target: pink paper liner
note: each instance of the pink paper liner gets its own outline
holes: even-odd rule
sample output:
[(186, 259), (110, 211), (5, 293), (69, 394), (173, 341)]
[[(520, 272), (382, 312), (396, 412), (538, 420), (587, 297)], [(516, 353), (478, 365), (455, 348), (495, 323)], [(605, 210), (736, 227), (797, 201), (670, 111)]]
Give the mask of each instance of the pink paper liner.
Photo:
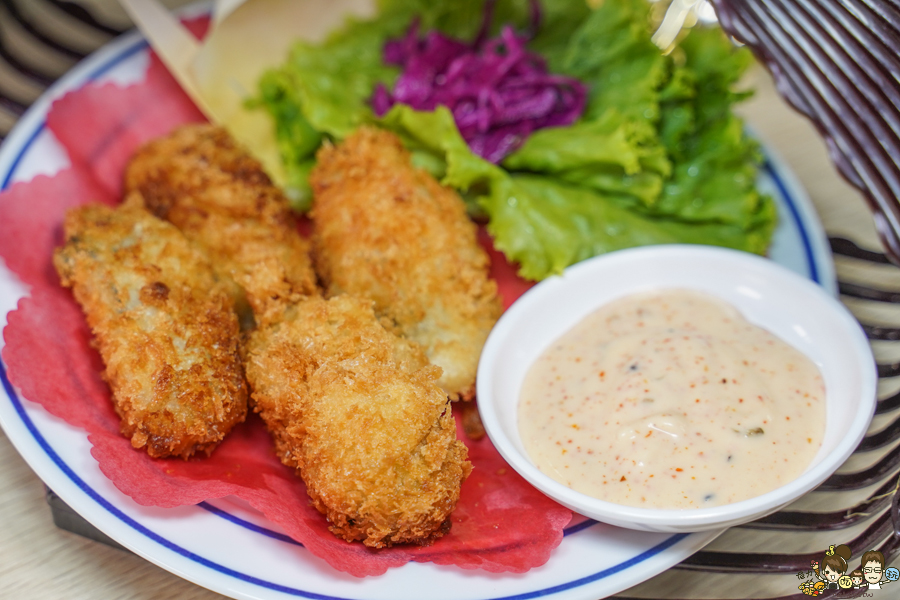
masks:
[[(86, 430), (101, 471), (123, 492), (144, 506), (174, 507), (232, 495), (244, 499), (311, 552), (335, 568), (359, 577), (379, 574), (413, 560), (495, 572), (523, 572), (545, 563), (560, 541), (573, 513), (537, 491), (506, 464), (489, 440), (466, 441), (475, 470), (463, 486), (450, 533), (429, 547), (402, 546), (377, 551), (338, 539), (328, 531), (325, 518), (309, 505), (303, 482), (276, 459), (266, 429), (255, 415), (234, 430), (210, 457), (185, 461), (151, 459), (119, 434), (119, 423), (101, 375), (103, 364), (90, 343), (90, 332), (72, 295), (60, 286), (51, 262), (52, 249), (61, 242), (61, 221), (67, 208), (92, 201), (115, 203), (119, 198), (123, 168), (131, 154), (141, 144), (183, 123), (203, 121), (203, 117), (153, 54), (144, 82), (135, 85), (89, 84), (56, 100), (47, 118), (47, 126), (68, 151), (73, 166), (50, 177), (41, 175), (26, 183), (16, 183), (0, 194), (0, 218), (4, 232), (0, 239), (0, 257), (31, 291), (8, 316), (3, 354), (11, 381), (24, 396), (70, 424)], [(491, 254), (493, 271), (507, 307), (532, 284), (520, 280), (482, 230), (480, 240)], [(189, 23), (196, 33), (203, 33), (206, 20)]]

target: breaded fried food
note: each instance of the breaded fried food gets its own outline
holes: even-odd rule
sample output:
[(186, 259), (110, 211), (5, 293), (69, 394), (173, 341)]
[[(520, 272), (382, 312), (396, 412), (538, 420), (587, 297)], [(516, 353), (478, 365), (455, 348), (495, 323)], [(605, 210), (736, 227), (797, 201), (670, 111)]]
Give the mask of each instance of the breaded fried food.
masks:
[(282, 462), (297, 469), (304, 481), (313, 504), (330, 521), (330, 531), (349, 541), (360, 540), (368, 546), (379, 548), (402, 543), (428, 544), (450, 530), (449, 516), (458, 501), (461, 485), (470, 472), (466, 448), (458, 439), (447, 396), (436, 383), (441, 369), (430, 365), (421, 349), (414, 343), (391, 334), (379, 324), (369, 302), (349, 296), (340, 296), (327, 300), (315, 296), (286, 307), (281, 319), (252, 331), (247, 347), (246, 370), (256, 408), (267, 424)]
[(248, 395), (238, 345), (239, 325), (229, 297), (206, 256), (191, 244), (176, 228), (145, 211), (139, 198), (132, 198), (117, 210), (104, 205), (88, 205), (69, 210), (64, 222), (65, 244), (54, 253), (54, 263), (63, 285), (70, 288), (85, 314), (105, 366), (104, 377), (111, 389), (115, 408), (121, 419), (121, 430), (135, 448), (145, 448), (151, 457), (188, 457), (199, 452), (209, 454), (227, 433), (246, 416)]
[(438, 384), (453, 397), (472, 398), (477, 365), (485, 339), (502, 311), (495, 282), (488, 277), (489, 257), (476, 241), (476, 227), (467, 216), (463, 201), (453, 190), (441, 186), (431, 175), (411, 165), (409, 155), (395, 135), (372, 127), (362, 127), (337, 146), (323, 145), (310, 179), (314, 194), (312, 217), (314, 222), (313, 257), (316, 270), (330, 295), (349, 293), (373, 299), (377, 315), (391, 319), (400, 334), (421, 344), (431, 362), (444, 370)]
[(238, 284), (230, 290), (240, 311), (246, 312), (247, 302), (258, 320), (276, 305), (318, 292), (309, 256), (309, 244), (297, 231), (297, 222), (284, 195), (270, 180), (257, 160), (249, 155), (222, 127), (206, 124), (194, 124), (178, 128), (168, 136), (151, 141), (137, 151), (126, 170), (125, 191), (138, 190), (148, 209), (157, 216), (173, 223), (191, 240), (201, 244), (207, 249), (214, 263)]

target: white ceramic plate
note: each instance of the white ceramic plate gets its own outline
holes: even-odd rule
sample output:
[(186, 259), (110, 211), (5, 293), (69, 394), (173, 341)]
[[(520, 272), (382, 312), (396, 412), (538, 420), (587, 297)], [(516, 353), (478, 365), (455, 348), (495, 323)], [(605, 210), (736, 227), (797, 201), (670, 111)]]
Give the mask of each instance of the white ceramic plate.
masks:
[[(73, 509), (122, 545), (171, 572), (229, 597), (252, 599), (309, 598), (323, 599), (386, 600), (420, 599), (425, 595), (433, 599), (521, 600), (540, 597), (555, 600), (592, 600), (619, 592), (673, 566), (710, 542), (719, 532), (675, 535), (629, 531), (593, 522), (570, 528), (547, 564), (523, 574), (495, 574), (413, 562), (379, 577), (360, 579), (335, 571), (294, 542), (249, 506), (229, 498), (176, 509), (143, 508), (118, 491), (100, 472), (85, 433), (46, 413), (43, 408), (22, 398), (7, 380), (5, 366), (0, 363), (0, 425), (34, 471)], [(69, 164), (66, 154), (44, 126), (51, 101), (92, 81), (130, 83), (141, 79), (147, 64), (147, 43), (135, 33), (118, 39), (77, 66), (32, 106), (0, 149), (0, 189), (38, 174), (52, 174)], [(777, 198), (781, 220), (771, 252), (772, 259), (834, 291), (834, 270), (825, 235), (805, 194), (778, 161), (769, 156), (760, 179), (762, 188)], [(0, 267), (0, 322), (27, 291), (1, 264)]]

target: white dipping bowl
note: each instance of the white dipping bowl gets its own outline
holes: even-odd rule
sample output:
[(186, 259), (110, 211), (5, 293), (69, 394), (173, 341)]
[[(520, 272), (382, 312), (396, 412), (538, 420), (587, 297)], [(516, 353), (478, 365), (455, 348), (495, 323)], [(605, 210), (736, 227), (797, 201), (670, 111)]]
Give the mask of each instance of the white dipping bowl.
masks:
[[(664, 245), (625, 250), (586, 260), (536, 285), (511, 306), (494, 327), (480, 357), (477, 379), (477, 402), (487, 434), (508, 463), (536, 488), (566, 507), (595, 520), (631, 529), (662, 532), (693, 532), (734, 526), (771, 514), (818, 486), (844, 463), (862, 439), (874, 413), (877, 379), (875, 361), (864, 333), (848, 310), (819, 286), (765, 258), (732, 250), (706, 246)], [(716, 507), (693, 509), (647, 509), (606, 502), (573, 490), (542, 473), (529, 458), (518, 429), (519, 394), (527, 371), (536, 359), (555, 340), (601, 306), (626, 295), (668, 288), (702, 291), (732, 304), (751, 322), (767, 330), (805, 354), (817, 365), (823, 375), (826, 394), (826, 427), (819, 452), (800, 477), (772, 491), (753, 498)]]

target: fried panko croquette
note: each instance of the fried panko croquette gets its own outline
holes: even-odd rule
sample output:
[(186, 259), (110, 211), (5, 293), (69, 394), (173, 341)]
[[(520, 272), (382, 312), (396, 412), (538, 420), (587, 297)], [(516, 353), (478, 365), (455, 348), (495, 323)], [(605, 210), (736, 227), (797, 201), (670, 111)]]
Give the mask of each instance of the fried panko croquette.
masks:
[(378, 316), (390, 318), (400, 334), (421, 344), (432, 363), (444, 369), (438, 384), (452, 397), (472, 398), (477, 365), (485, 339), (502, 311), (495, 282), (488, 277), (489, 257), (476, 241), (476, 227), (467, 216), (463, 201), (453, 190), (441, 186), (431, 175), (411, 165), (409, 155), (394, 134), (365, 126), (336, 146), (324, 145), (310, 179), (313, 190), (313, 257), (316, 270), (330, 295), (349, 293), (373, 299)]
[(217, 280), (209, 260), (174, 227), (145, 211), (139, 198), (131, 198), (117, 210), (104, 205), (89, 205), (69, 210), (64, 222), (65, 244), (54, 253), (54, 263), (64, 286), (71, 288), (87, 319), (105, 366), (104, 378), (111, 388), (115, 409), (121, 418), (121, 430), (135, 448), (145, 448), (151, 457), (188, 457), (198, 452), (209, 454), (230, 430), (246, 416), (248, 395), (238, 346), (239, 324), (230, 299), (222, 283)]
[[(458, 501), (461, 484), (471, 470), (465, 447), (458, 439), (446, 392), (438, 384), (442, 369), (431, 365), (420, 346), (385, 329), (367, 299), (339, 296), (327, 301), (319, 297), (306, 243), (300, 235), (286, 199), (270, 182), (261, 169), (221, 128), (205, 125), (187, 126), (142, 148), (131, 161), (126, 174), (126, 189), (139, 191), (150, 211), (179, 228), (187, 238), (199, 244), (235, 285), (232, 294), (239, 306), (243, 294), (257, 325), (248, 332), (243, 361), (254, 407), (265, 420), (282, 462), (296, 469), (306, 484), (311, 503), (328, 518), (331, 531), (343, 538), (377, 548), (403, 543), (429, 544), (450, 530), (449, 516)], [(444, 354), (457, 352), (454, 340), (468, 315), (455, 311), (453, 320), (437, 320), (429, 341)], [(470, 387), (483, 335), (472, 360)], [(407, 285), (402, 292), (415, 295), (418, 289)], [(444, 302), (429, 314), (447, 310)], [(483, 282), (493, 299), (496, 290)]]
[(331, 532), (349, 541), (360, 540), (368, 546), (379, 548), (402, 543), (429, 544), (450, 530), (449, 516), (458, 501), (461, 485), (470, 472), (466, 448), (458, 439), (448, 399), (436, 382), (441, 369), (430, 365), (422, 350), (414, 343), (395, 336), (379, 325), (369, 302), (349, 296), (340, 296), (327, 300), (315, 296), (287, 306), (281, 319), (251, 332), (246, 353), (246, 371), (255, 404), (275, 440), (278, 455), (284, 464), (296, 468), (305, 482), (313, 504), (329, 520)]
[(253, 158), (221, 127), (205, 124), (181, 126), (168, 136), (151, 141), (136, 152), (126, 170), (125, 191), (139, 190), (149, 211), (174, 224), (190, 239), (204, 246), (219, 269), (228, 274), (237, 285), (231, 291), (242, 317), (246, 319), (247, 302), (258, 320), (280, 303), (318, 292), (310, 260), (308, 242), (297, 232), (297, 222), (284, 195), (270, 180), (257, 160)]

